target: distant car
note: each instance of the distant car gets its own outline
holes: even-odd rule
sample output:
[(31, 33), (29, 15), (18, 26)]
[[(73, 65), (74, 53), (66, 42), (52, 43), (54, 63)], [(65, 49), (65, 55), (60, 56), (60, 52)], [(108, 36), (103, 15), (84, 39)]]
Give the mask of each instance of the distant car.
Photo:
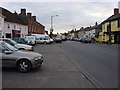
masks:
[(79, 42), (83, 42), (81, 41), (85, 38), (83, 37), (79, 37), (77, 41)]
[(92, 39), (88, 37), (85, 37), (81, 39), (81, 42), (86, 43), (91, 43), (92, 41)]
[(0, 40), (4, 41), (17, 48), (20, 50), (24, 50), (33, 51), (33, 46), (28, 45), (24, 44), (20, 44), (11, 39), (5, 38), (1, 38)]
[(25, 40), (27, 41), (27, 44), (31, 45), (35, 45), (36, 43), (36, 37), (34, 36), (25, 36)]
[(62, 40), (61, 39), (56, 37), (57, 38), (52, 39), (54, 40), (54, 42), (58, 43), (62, 43)]
[(77, 38), (73, 38), (73, 41), (77, 41), (79, 39)]
[(50, 43), (50, 38), (46, 37), (37, 37), (36, 42), (37, 43), (46, 44), (50, 44), (51, 42)]
[(9, 44), (3, 41), (0, 41), (0, 58), (2, 58), (2, 67), (15, 67), (21, 72), (28, 72), (32, 70), (32, 68), (36, 68), (40, 67), (43, 62), (43, 56), (41, 54), (33, 52), (27, 51), (20, 51), (16, 48)]
[(26, 44), (27, 43), (24, 38), (12, 38), (12, 40), (16, 41), (18, 43), (22, 44)]
[(51, 37), (50, 39), (50, 43), (54, 43), (54, 41)]

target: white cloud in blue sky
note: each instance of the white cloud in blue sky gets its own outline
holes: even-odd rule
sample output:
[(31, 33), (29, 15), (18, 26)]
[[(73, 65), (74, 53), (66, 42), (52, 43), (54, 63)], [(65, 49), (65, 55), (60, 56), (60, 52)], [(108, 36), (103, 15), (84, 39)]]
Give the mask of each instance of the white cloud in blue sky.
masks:
[(60, 16), (53, 18), (54, 24), (54, 32), (61, 32), (70, 30), (73, 28), (69, 25), (74, 25), (76, 29), (80, 29), (78, 28), (92, 25), (91, 26), (97, 21), (99, 23), (100, 23), (107, 18), (112, 15), (113, 15), (113, 12), (114, 8), (118, 7), (118, 2), (4, 2), (3, 4), (2, 2), (2, 7), (3, 7), (11, 11), (12, 12), (16, 11), (15, 10), (19, 13), (21, 8), (26, 8), (27, 10), (27, 12), (32, 12), (32, 14), (37, 16), (37, 20), (42, 24), (45, 25), (47, 31), (48, 30), (49, 32), (50, 26), (50, 18), (53, 14), (54, 15), (58, 14)]

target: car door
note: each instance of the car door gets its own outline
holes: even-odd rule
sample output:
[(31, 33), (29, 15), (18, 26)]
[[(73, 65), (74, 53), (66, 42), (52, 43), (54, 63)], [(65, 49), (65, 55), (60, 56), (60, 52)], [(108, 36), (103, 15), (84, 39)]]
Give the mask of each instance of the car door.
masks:
[(11, 53), (5, 53), (5, 51), (6, 51), (10, 52), (10, 50), (9, 50), (2, 45), (1, 44), (2, 49), (1, 47), (0, 52), (2, 55), (2, 66), (5, 67), (14, 67), (15, 57), (14, 59), (14, 54), (11, 50)]

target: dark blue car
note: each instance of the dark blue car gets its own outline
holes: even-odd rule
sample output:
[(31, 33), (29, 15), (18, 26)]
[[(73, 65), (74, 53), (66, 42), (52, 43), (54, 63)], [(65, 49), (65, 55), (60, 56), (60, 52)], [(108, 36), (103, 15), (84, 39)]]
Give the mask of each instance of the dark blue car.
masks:
[(22, 44), (26, 44), (25, 39), (23, 38), (13, 38), (12, 40), (16, 41), (18, 43)]

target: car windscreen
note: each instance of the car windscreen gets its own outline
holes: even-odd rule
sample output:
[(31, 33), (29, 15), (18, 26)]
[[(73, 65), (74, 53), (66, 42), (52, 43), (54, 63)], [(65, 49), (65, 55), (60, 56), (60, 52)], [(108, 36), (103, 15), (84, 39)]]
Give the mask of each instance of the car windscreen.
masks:
[(11, 39), (10, 42), (14, 43), (12, 44), (17, 44), (17, 42), (15, 42), (15, 41)]
[(13, 51), (17, 51), (18, 49), (11, 45), (7, 43), (4, 43), (4, 45), (8, 48)]

